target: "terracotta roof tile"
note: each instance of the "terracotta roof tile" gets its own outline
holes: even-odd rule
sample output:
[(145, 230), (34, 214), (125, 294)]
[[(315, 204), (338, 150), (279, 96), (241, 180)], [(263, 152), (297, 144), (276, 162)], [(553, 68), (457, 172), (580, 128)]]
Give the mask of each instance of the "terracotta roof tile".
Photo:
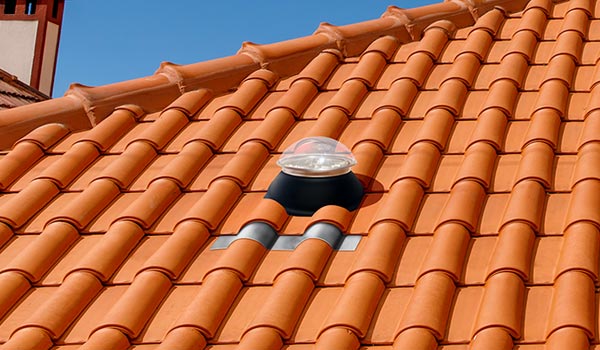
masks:
[(20, 81), (16, 77), (5, 71), (0, 69), (0, 110), (8, 109), (50, 99), (49, 97), (39, 91)]
[[(101, 87), (74, 85), (65, 97), (0, 113), (0, 201), (0, 342), (5, 349), (234, 349), (486, 349), (586, 349), (597, 343), (597, 298), (600, 191), (598, 133), (597, 6), (586, 0), (555, 1), (496, 1), (446, 2), (414, 9), (390, 8), (380, 19), (339, 27), (323, 23), (312, 36), (266, 45), (245, 43), (235, 56), (183, 66), (165, 62), (153, 76)], [(306, 136), (330, 136), (352, 149), (358, 163), (353, 169), (366, 192), (356, 211), (328, 205), (306, 217), (289, 215), (280, 203), (263, 197), (280, 169), (275, 163), (288, 146)], [(320, 236), (325, 229), (357, 245), (347, 250)]]

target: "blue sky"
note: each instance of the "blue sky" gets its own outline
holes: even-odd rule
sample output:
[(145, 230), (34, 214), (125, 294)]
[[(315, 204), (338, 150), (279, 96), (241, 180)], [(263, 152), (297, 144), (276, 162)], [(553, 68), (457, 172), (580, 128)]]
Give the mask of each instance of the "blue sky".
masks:
[(320, 22), (342, 25), (377, 18), (392, 4), (404, 8), (411, 8), (443, 1), (439, 0), (379, 0), (349, 1), (345, 0), (263, 1), (208, 1), (180, 0), (171, 2), (156, 0), (66, 0), (53, 96), (62, 96), (72, 82), (95, 86), (141, 77), (153, 74), (163, 60), (179, 64), (187, 64), (235, 54), (243, 42), (270, 43), (313, 34)]

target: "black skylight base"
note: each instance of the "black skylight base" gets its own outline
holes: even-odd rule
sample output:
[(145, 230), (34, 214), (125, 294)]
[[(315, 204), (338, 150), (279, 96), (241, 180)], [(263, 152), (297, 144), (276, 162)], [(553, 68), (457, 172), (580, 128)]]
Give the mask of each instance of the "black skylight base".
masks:
[(271, 184), (265, 197), (275, 200), (285, 207), (286, 211), (289, 215), (302, 216), (311, 216), (320, 208), (327, 205), (335, 205), (343, 207), (350, 211), (357, 209), (363, 197), (363, 188), (360, 182), (355, 175), (351, 172), (341, 175), (330, 177), (305, 177), (295, 176), (280, 172)]

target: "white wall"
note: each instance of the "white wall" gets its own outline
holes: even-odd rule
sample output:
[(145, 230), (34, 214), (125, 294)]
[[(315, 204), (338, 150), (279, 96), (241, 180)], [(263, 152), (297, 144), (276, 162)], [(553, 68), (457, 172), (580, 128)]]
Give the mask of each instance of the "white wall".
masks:
[(18, 79), (28, 84), (31, 84), (31, 74), (35, 49), (35, 41), (38, 23), (37, 21), (0, 21), (0, 68), (18, 77)]

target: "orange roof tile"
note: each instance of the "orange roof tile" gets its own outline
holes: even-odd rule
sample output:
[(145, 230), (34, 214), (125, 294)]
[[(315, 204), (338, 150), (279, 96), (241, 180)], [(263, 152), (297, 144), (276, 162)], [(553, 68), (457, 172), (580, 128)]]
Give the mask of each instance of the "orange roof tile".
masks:
[(20, 81), (16, 77), (1, 69), (0, 70), (0, 110), (8, 109), (49, 99), (49, 97), (39, 91)]
[[(590, 0), (551, 1), (547, 0), (456, 0), (408, 10), (392, 7), (379, 19), (340, 27), (324, 24), (311, 36), (269, 45), (244, 44), (238, 55), (185, 66), (164, 63), (153, 76), (100, 87), (73, 85), (65, 97), (0, 112), (0, 333), (0, 349), (342, 349), (380, 350), (403, 349), (587, 349), (599, 343), (597, 290), (600, 243), (600, 119), (598, 53), (600, 7)], [(278, 202), (263, 197), (280, 169), (275, 163), (286, 147), (306, 136), (331, 136), (351, 148), (358, 162), (353, 169), (367, 193), (357, 211), (327, 205), (308, 217), (290, 216)]]

